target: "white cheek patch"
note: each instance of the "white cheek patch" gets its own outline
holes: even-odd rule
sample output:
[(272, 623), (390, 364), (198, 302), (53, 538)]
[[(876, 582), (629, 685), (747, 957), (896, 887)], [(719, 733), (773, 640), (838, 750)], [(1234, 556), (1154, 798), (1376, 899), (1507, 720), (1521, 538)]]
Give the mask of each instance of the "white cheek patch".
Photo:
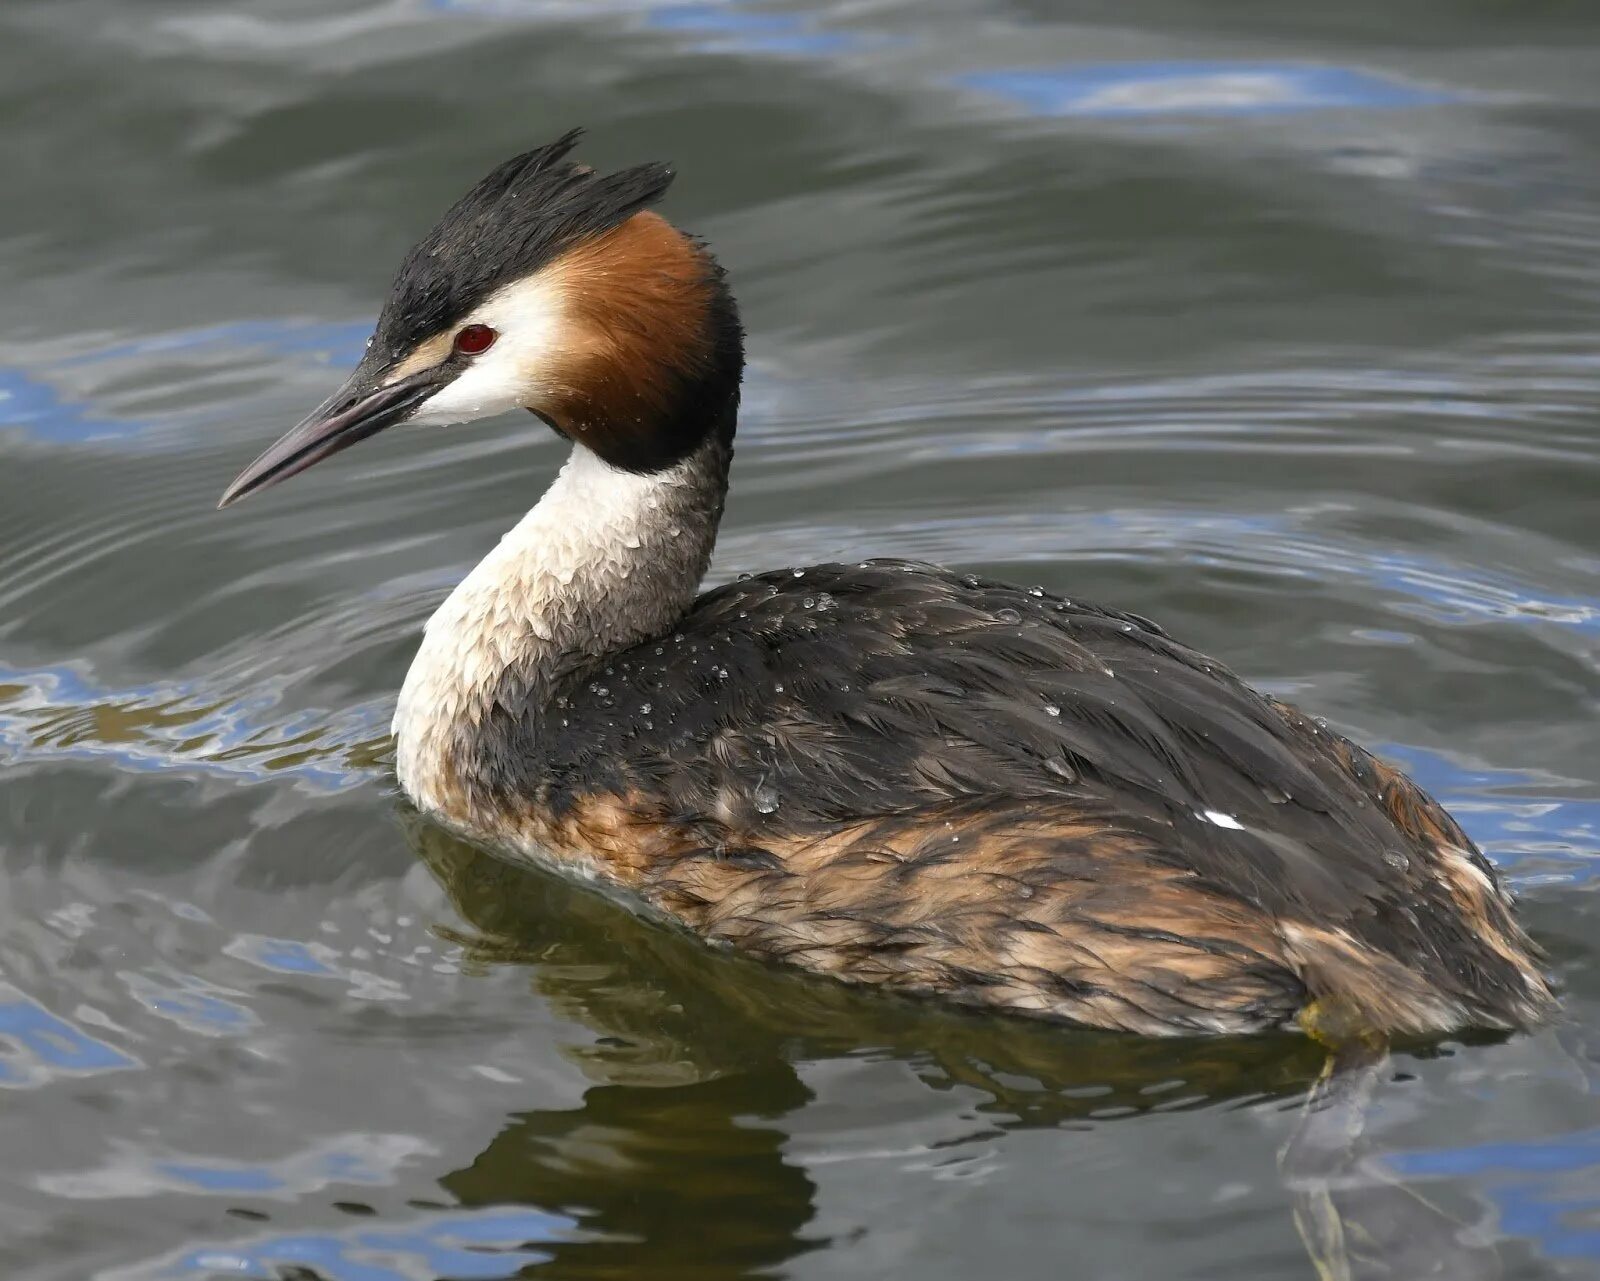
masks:
[(462, 324), (487, 324), (498, 333), (494, 345), (471, 360), (464, 372), (423, 403), (408, 421), (423, 425), (444, 425), (466, 422), (528, 406), (537, 399), (552, 367), (558, 339), (565, 318), (562, 292), (554, 280), (536, 275), (502, 288), (466, 317)]

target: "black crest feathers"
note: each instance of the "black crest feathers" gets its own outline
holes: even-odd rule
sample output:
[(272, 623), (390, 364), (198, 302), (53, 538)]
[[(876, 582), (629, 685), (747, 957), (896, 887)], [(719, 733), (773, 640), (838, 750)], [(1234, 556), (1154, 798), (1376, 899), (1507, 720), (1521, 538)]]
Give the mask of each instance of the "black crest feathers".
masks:
[(582, 134), (576, 128), (548, 145), (520, 154), (496, 167), (455, 203), (406, 256), (377, 325), (376, 342), (394, 358), (463, 317), (476, 303), (510, 281), (527, 275), (571, 246), (609, 230), (662, 197), (675, 175), (665, 164), (645, 164), (605, 176), (567, 159)]

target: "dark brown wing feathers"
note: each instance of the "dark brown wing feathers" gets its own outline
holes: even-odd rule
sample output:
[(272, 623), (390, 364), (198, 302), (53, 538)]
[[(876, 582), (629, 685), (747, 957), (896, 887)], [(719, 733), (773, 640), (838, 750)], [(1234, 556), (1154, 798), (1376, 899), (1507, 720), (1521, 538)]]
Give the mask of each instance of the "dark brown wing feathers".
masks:
[(1452, 820), (1408, 780), (1291, 708), (1255, 694), (1224, 669), (1135, 616), (922, 565), (878, 561), (783, 571), (726, 585), (702, 597), (675, 634), (624, 653), (560, 691), (567, 728), (533, 718), (510, 681), (502, 735), (485, 738), (477, 772), (509, 807), (535, 797), (552, 844), (588, 847), (606, 826), (612, 861), (645, 896), (705, 935), (841, 977), (1134, 1031), (1239, 1031), (1284, 1022), (1311, 996), (1340, 993), (1386, 1026), (1419, 1032), (1471, 1022), (1514, 1025), (1536, 1018), (1549, 1000), (1491, 869)]

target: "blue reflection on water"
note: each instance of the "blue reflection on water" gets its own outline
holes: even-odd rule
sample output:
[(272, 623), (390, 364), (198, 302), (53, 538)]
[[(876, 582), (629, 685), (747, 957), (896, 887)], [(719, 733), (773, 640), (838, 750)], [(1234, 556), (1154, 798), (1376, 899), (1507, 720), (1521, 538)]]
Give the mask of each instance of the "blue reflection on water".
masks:
[(285, 1182), (265, 1169), (242, 1166), (229, 1166), (201, 1165), (172, 1161), (156, 1162), (155, 1169), (161, 1174), (180, 1182), (193, 1184), (204, 1191), (218, 1193), (244, 1193), (269, 1194), (282, 1188)]
[(293, 1269), (309, 1269), (330, 1281), (415, 1281), (420, 1276), (445, 1277), (467, 1281), (496, 1281), (517, 1276), (526, 1267), (550, 1261), (550, 1252), (534, 1248), (532, 1244), (559, 1240), (576, 1225), (572, 1218), (526, 1206), (434, 1215), (395, 1227), (364, 1226), (339, 1232), (297, 1232), (265, 1236), (249, 1242), (192, 1247), (168, 1258), (115, 1273), (118, 1281), (209, 1281), (217, 1275), (274, 1281)]
[(162, 973), (126, 972), (120, 976), (131, 995), (149, 1011), (190, 1031), (206, 1035), (241, 1035), (253, 1029), (259, 1021), (254, 1013), (241, 1004), (225, 999), (220, 989), (194, 975), (167, 971)]
[[(266, 716), (278, 703), (278, 692), (268, 687), (217, 702), (195, 687), (164, 683), (113, 690), (98, 685), (73, 666), (65, 664), (30, 670), (0, 666), (0, 685), (18, 685), (24, 692), (0, 702), (0, 764), (9, 760), (113, 760), (118, 767), (147, 773), (189, 769), (259, 781), (287, 774), (320, 789), (335, 791), (361, 785), (381, 771), (352, 767), (346, 759), (347, 748), (388, 735), (391, 700), (377, 700), (333, 714), (309, 710), (298, 714), (286, 724), (272, 724)], [(40, 733), (41, 720), (78, 710), (90, 723), (94, 709), (108, 706), (130, 711), (141, 709), (159, 710), (165, 717), (193, 710), (199, 714), (178, 724), (143, 726), (139, 738), (98, 736), (55, 719), (48, 733)], [(311, 728), (323, 731), (317, 744), (292, 742)], [(200, 745), (178, 750), (178, 743)]]
[(1590, 1129), (1531, 1142), (1495, 1142), (1460, 1148), (1392, 1154), (1385, 1159), (1398, 1172), (1407, 1176), (1516, 1173), (1521, 1174), (1567, 1173), (1600, 1168), (1600, 1129)]
[(864, 43), (867, 38), (859, 33), (817, 30), (804, 16), (790, 13), (750, 12), (722, 4), (698, 3), (673, 5), (647, 10), (645, 23), (658, 28), (704, 34), (716, 37), (702, 42), (700, 47), (785, 55), (829, 55), (847, 51)]
[[(401, 1168), (420, 1158), (438, 1156), (437, 1149), (414, 1136), (354, 1131), (333, 1136), (274, 1160), (232, 1160), (218, 1156), (176, 1152), (147, 1152), (144, 1144), (112, 1143), (113, 1154), (97, 1168), (41, 1174), (36, 1184), (44, 1191), (73, 1200), (151, 1196), (171, 1192), (212, 1197), (251, 1197), (292, 1203), (339, 1184), (389, 1188), (399, 1181)], [(160, 1146), (159, 1138), (151, 1135), (150, 1145)]]
[(331, 951), (301, 941), (246, 935), (234, 940), (226, 949), (228, 954), (273, 971), (319, 977), (338, 977), (340, 972), (318, 956), (317, 951)]
[(1339, 108), (1402, 108), (1458, 101), (1461, 96), (1435, 88), (1414, 85), (1360, 69), (1331, 66), (1221, 62), (1174, 61), (1170, 62), (1089, 63), (1030, 69), (1007, 69), (966, 73), (956, 79), (959, 85), (1006, 98), (1034, 114), (1053, 116), (1114, 117), (1170, 115), (1248, 115)]
[[(693, 3), (589, 5), (589, 17), (596, 10), (636, 15), (647, 27), (701, 37), (693, 46), (704, 51), (728, 51), (786, 56), (826, 56), (842, 53), (866, 44), (881, 43), (881, 38), (857, 31), (819, 29), (814, 18), (800, 13), (754, 11), (719, 0), (703, 0)], [(550, 4), (547, 0), (426, 0), (430, 8), (443, 11), (473, 13), (490, 17), (548, 19), (571, 16), (578, 11), (575, 6)]]
[(335, 362), (352, 364), (359, 360), (372, 329), (372, 320), (332, 322), (297, 319), (259, 319), (222, 323), (189, 330), (124, 339), (57, 362), (58, 367), (69, 368), (117, 360), (141, 359), (166, 353), (190, 351), (212, 347), (262, 350), (280, 355), (314, 355)]
[(1420, 554), (1387, 552), (1372, 557), (1370, 579), (1376, 584), (1444, 608), (1446, 613), (1429, 613), (1429, 617), (1448, 622), (1458, 618), (1472, 618), (1555, 623), (1592, 635), (1600, 635), (1600, 599), (1536, 592), (1527, 585), (1509, 577), (1482, 571), (1468, 572), (1450, 562)]
[(1400, 744), (1383, 744), (1375, 753), (1400, 765), (1409, 776), (1453, 814), (1470, 836), (1515, 885), (1590, 883), (1600, 876), (1600, 800), (1551, 795), (1551, 780), (1526, 771), (1464, 768), (1439, 753)]
[(65, 398), (56, 388), (20, 369), (0, 369), (0, 428), (21, 428), (30, 435), (61, 441), (85, 441), (125, 434), (137, 425), (130, 422), (99, 416)]
[(84, 1075), (141, 1066), (137, 1060), (114, 1047), (92, 1037), (73, 1024), (62, 1019), (10, 984), (0, 981), (0, 1086), (21, 1087), (41, 1084), (58, 1074)]
[(1360, 542), (1333, 541), (1308, 532), (1293, 518), (1268, 514), (1237, 514), (1206, 511), (1103, 511), (1084, 514), (1076, 519), (1086, 531), (1106, 531), (1090, 541), (1063, 530), (1058, 543), (1096, 554), (1133, 557), (1154, 548), (1179, 551), (1193, 564), (1233, 564), (1313, 580), (1353, 576), (1407, 600), (1404, 611), (1440, 623), (1503, 621), (1533, 625), (1551, 624), (1592, 635), (1600, 635), (1600, 597), (1551, 592), (1511, 576), (1434, 555), (1376, 547)]
[(113, 342), (89, 352), (44, 362), (33, 368), (0, 368), (0, 430), (17, 427), (33, 438), (68, 444), (136, 437), (158, 423), (142, 417), (118, 417), (99, 413), (60, 390), (50, 376), (55, 372), (117, 361), (146, 360), (168, 354), (218, 348), (243, 352), (253, 350), (289, 357), (315, 356), (335, 365), (354, 364), (359, 358), (371, 328), (370, 321), (329, 323), (298, 320), (252, 320)]
[(1535, 1241), (1548, 1257), (1600, 1257), (1600, 1227), (1593, 1226), (1600, 1202), (1600, 1128), (1529, 1141), (1501, 1141), (1454, 1148), (1387, 1154), (1384, 1162), (1404, 1178), (1450, 1177), (1472, 1179), (1497, 1207), (1503, 1232)]

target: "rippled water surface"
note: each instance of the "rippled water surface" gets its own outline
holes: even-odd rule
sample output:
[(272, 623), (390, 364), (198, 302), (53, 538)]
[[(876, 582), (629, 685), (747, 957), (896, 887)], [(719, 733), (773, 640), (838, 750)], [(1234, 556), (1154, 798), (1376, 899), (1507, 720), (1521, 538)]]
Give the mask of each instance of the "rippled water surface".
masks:
[(752, 332), (746, 415), (716, 576), (806, 560), (894, 553), (931, 558), (1133, 608), (1402, 763), (1450, 806), (1512, 881), (1568, 995), (1565, 1021), (1536, 1035), (1399, 1054), (1366, 1107), (1363, 1146), (1332, 1185), (1361, 1254), (1398, 1277), (1600, 1276), (1600, 675), (1600, 16), (1589, 4), (1353, 3), (685, 3), (513, 0), (6, 0), (0, 22), (0, 886), (0, 1275), (30, 1281), (385, 1281), (527, 1277), (1310, 1278), (1294, 1215), (1319, 1188), (1278, 1162), (1319, 1057), (1294, 1040), (1159, 1045), (960, 1017), (858, 995), (709, 953), (583, 889), (493, 862), (417, 820), (395, 795), (386, 722), (423, 618), (553, 474), (561, 452), (531, 419), (392, 435), (224, 516), (211, 505), (241, 464), (330, 389), (357, 355), (399, 255), (459, 191), (501, 157), (585, 123), (595, 164), (672, 159), (681, 174), (668, 208), (725, 258)]

